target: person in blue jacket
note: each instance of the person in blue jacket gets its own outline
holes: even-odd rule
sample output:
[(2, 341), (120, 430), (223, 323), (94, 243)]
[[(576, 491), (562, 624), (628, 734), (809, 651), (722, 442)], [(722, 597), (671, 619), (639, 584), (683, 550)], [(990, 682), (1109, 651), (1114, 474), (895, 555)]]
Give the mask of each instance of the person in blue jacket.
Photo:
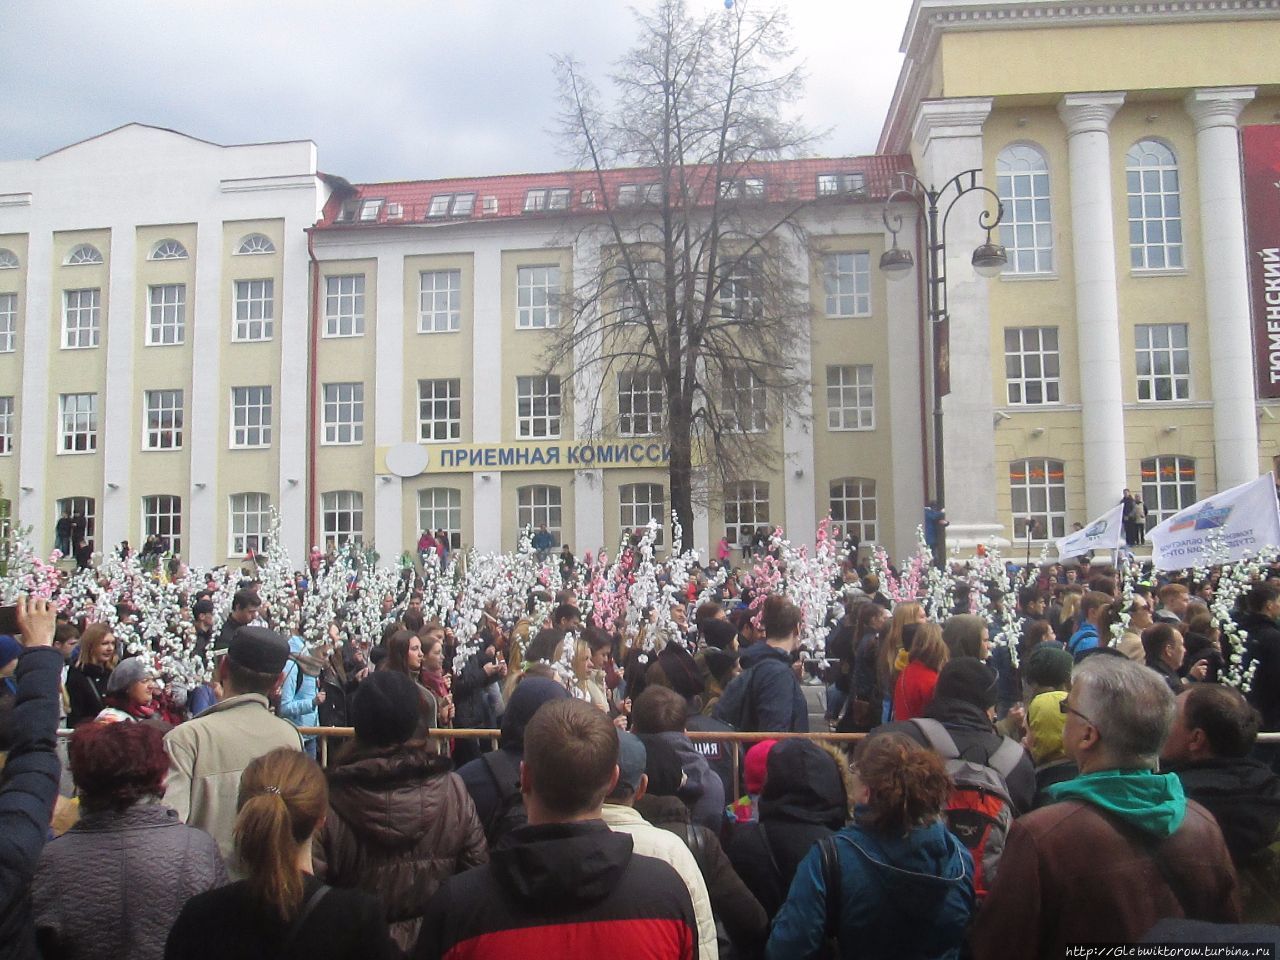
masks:
[(809, 732), (807, 703), (793, 667), (793, 656), (798, 647), (802, 613), (796, 606), (783, 596), (774, 594), (765, 601), (761, 614), (766, 640), (748, 645), (740, 655), (742, 673), (728, 685), (712, 713), (716, 719), (730, 724), (740, 731)]
[[(774, 922), (766, 950), (767, 960), (801, 960), (823, 956), (827, 939), (835, 938), (842, 958), (959, 958), (967, 925), (975, 909), (974, 868), (970, 853), (946, 828), (941, 815), (950, 791), (950, 781), (940, 758), (902, 734), (880, 734), (861, 741), (854, 759), (855, 820), (828, 840), (815, 845), (798, 868), (786, 900)], [(829, 873), (824, 867), (823, 845), (834, 844), (835, 864)]]
[[(280, 696), (279, 715), (298, 727), (319, 727), (319, 705), (324, 702), (325, 694), (318, 686), (319, 672), (315, 667), (309, 670), (302, 669), (303, 661), (319, 666), (318, 662), (307, 656), (305, 643), (301, 637), (295, 635), (289, 639), (290, 657), (286, 664)], [(312, 757), (316, 757), (316, 735), (303, 735), (304, 750)]]

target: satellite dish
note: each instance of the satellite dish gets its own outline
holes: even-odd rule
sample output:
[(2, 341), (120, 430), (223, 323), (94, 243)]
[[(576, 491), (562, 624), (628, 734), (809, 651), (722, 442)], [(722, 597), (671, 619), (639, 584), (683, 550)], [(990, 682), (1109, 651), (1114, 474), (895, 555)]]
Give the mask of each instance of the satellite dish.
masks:
[(424, 472), (430, 461), (429, 451), (420, 445), (412, 443), (402, 443), (391, 448), (386, 455), (386, 466), (391, 473), (402, 478), (414, 477)]

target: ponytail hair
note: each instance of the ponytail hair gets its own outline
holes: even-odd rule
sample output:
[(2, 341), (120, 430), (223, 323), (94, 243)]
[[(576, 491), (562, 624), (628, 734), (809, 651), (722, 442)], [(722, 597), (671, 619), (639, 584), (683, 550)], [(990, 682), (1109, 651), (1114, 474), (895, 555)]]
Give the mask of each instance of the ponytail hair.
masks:
[(255, 898), (287, 923), (295, 918), (302, 905), (303, 878), (296, 864), (299, 846), (309, 841), (327, 810), (328, 794), (325, 777), (315, 762), (297, 749), (279, 748), (251, 762), (242, 774), (238, 798), (238, 813), (234, 830), (235, 850), (248, 873), (248, 884)]
[(855, 752), (854, 771), (870, 794), (867, 804), (859, 810), (858, 819), (862, 825), (895, 837), (902, 836), (914, 828), (930, 824), (941, 816), (951, 789), (951, 781), (940, 758), (904, 734), (886, 733), (863, 739)]

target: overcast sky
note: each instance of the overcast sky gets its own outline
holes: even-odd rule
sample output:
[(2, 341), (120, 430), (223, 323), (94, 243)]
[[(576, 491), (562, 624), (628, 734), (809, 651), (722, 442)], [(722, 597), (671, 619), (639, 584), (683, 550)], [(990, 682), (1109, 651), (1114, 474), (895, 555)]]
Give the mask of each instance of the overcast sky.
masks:
[[(31, 158), (132, 121), (168, 127), (221, 144), (310, 138), (318, 144), (321, 169), (358, 181), (435, 178), (562, 169), (566, 164), (552, 132), (555, 105), (551, 55), (572, 53), (600, 82), (635, 36), (629, 6), (609, 0), (307, 0), (55, 0), (0, 0), (0, 85), (6, 106), (0, 116), (0, 160)], [(911, 0), (791, 0), (793, 41), (809, 75), (800, 111), (811, 128), (832, 130), (817, 151), (829, 155), (873, 153), (902, 59), (898, 49)], [(724, 0), (687, 0), (693, 10), (722, 10)]]

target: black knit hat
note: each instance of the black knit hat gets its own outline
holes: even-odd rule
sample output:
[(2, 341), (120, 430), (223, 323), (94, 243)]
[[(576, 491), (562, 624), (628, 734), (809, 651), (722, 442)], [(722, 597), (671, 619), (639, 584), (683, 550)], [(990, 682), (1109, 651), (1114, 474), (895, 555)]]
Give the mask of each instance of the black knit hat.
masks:
[(699, 627), (708, 646), (723, 650), (728, 648), (733, 642), (737, 634), (737, 630), (729, 620), (714, 619), (703, 622)]
[(946, 663), (939, 673), (935, 689), (935, 697), (953, 699), (972, 704), (983, 709), (995, 707), (997, 700), (996, 673), (980, 660), (972, 657), (959, 657)]
[(419, 693), (413, 681), (405, 674), (395, 671), (383, 670), (375, 672), (360, 684), (351, 705), (351, 718), (357, 739), (365, 744), (382, 747), (402, 743), (412, 738), (418, 727), (421, 716)]

